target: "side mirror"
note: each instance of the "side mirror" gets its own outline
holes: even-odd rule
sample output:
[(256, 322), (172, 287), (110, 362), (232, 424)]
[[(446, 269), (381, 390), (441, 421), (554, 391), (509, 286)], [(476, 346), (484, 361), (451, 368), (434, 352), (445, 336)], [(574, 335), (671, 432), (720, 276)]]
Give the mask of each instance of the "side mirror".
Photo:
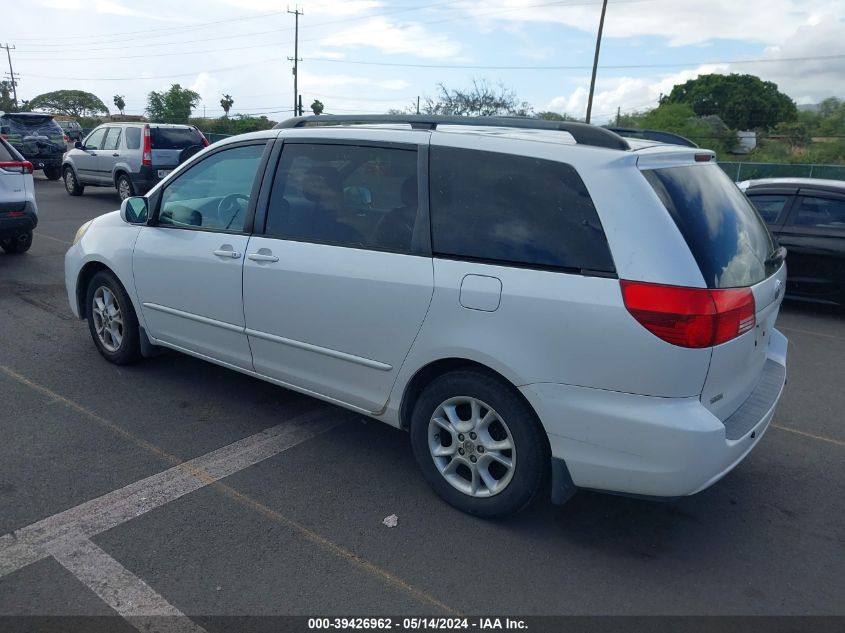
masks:
[(120, 215), (122, 220), (130, 224), (137, 225), (145, 225), (149, 217), (148, 204), (146, 197), (129, 197), (122, 201), (120, 209)]
[(74, 148), (79, 149), (84, 149), (84, 147), (83, 143), (79, 140), (77, 140), (74, 144)]

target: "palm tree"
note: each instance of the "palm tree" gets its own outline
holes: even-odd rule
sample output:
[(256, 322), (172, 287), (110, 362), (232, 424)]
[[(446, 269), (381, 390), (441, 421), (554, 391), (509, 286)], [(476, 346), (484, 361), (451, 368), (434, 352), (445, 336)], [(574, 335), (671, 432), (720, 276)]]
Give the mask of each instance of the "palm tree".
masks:
[(125, 114), (124, 113), (125, 105), (125, 99), (123, 95), (114, 95), (113, 100), (114, 104), (118, 109), (121, 115)]
[(234, 102), (233, 98), (227, 94), (223, 94), (223, 98), (220, 100), (220, 104), (225, 113), (225, 117), (229, 118), (228, 117), (229, 112)]

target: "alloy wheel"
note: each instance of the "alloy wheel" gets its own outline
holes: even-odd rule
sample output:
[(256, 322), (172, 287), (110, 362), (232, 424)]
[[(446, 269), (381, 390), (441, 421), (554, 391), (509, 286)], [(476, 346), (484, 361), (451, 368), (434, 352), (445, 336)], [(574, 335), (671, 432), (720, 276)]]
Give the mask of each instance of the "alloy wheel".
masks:
[(92, 304), (92, 312), (95, 330), (98, 338), (103, 347), (110, 352), (115, 352), (119, 350), (124, 336), (124, 325), (122, 311), (113, 291), (106, 286), (101, 286), (95, 291)]
[(446, 400), (436, 408), (430, 420), (428, 430), (428, 444), (431, 456), (438, 471), (454, 488), (467, 495), (478, 498), (490, 497), (502, 492), (512, 480), (516, 463), (516, 452), (513, 438), (507, 425), (498, 413), (483, 401), (467, 396), (458, 396)]

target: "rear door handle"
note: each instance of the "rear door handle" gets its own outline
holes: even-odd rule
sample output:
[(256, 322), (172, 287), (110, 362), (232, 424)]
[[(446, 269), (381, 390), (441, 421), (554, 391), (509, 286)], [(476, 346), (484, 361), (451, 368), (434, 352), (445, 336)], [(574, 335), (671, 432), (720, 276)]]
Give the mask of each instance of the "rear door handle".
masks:
[(121, 155), (118, 153), (113, 153), (112, 156), (114, 157), (118, 157)]
[(218, 256), (236, 259), (240, 258), (241, 254), (233, 250), (218, 249), (218, 250), (213, 251), (213, 254)]
[(280, 260), (277, 256), (265, 254), (257, 253), (247, 254), (247, 258), (253, 261), (268, 262), (277, 262)]

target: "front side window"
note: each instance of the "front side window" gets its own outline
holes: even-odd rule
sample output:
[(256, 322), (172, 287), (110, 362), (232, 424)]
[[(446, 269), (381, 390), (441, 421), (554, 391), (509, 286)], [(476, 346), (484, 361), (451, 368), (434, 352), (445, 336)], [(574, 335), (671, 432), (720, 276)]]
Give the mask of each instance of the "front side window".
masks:
[(266, 144), (262, 143), (222, 150), (211, 155), (189, 168), (163, 190), (158, 225), (169, 226), (239, 232), (243, 230), (254, 182)]
[(266, 230), (266, 235), (286, 239), (398, 252), (411, 252), (412, 238), (417, 221), (417, 151), (409, 149), (339, 145), (298, 144), (289, 143), (283, 150), (272, 192)]
[(121, 128), (117, 127), (108, 127), (102, 147), (101, 149), (108, 150), (118, 150), (121, 132)]
[(845, 200), (820, 198), (807, 196), (802, 198), (794, 224), (803, 227), (809, 227), (827, 229), (845, 229)]
[(785, 195), (767, 194), (761, 194), (759, 195), (749, 195), (749, 198), (757, 209), (764, 221), (768, 224), (776, 224), (790, 196)]
[(431, 193), (432, 249), (438, 255), (544, 268), (614, 273), (615, 269), (601, 223), (585, 185), (573, 167), (564, 163), (522, 156), (436, 146), (431, 148)]
[(102, 149), (104, 139), (106, 132), (106, 128), (98, 128), (91, 133), (86, 139), (84, 143), (85, 148), (91, 150)]

